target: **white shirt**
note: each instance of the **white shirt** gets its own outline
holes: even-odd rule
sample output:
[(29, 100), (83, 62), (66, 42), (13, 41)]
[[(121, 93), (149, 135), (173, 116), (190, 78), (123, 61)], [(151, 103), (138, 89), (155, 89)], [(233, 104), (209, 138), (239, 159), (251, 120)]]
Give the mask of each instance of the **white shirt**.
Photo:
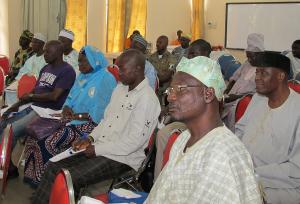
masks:
[(105, 110), (104, 117), (96, 128), (92, 132), (90, 135), (95, 139), (95, 151), (97, 156), (104, 156), (108, 158), (128, 165), (137, 171), (145, 157), (144, 150), (147, 146), (150, 137), (157, 124), (160, 111), (160, 105), (157, 96), (149, 84), (146, 77), (137, 87), (130, 91), (127, 91), (129, 87), (119, 83), (112, 94), (111, 100)]
[(35, 54), (28, 59), (27, 59), (25, 63), (21, 68), (16, 78), (18, 80), (25, 74), (31, 76), (35, 76), (37, 79), (39, 76), (40, 70), (47, 64), (45, 61), (44, 56), (43, 54), (39, 56), (38, 56)]
[(76, 73), (76, 76), (78, 76), (79, 72), (80, 74), (78, 63), (78, 59), (79, 53), (74, 49), (67, 55), (63, 54), (63, 60), (69, 64), (73, 67)]
[(243, 95), (249, 93), (254, 93), (256, 88), (255, 80), (256, 72), (256, 67), (253, 67), (247, 60), (244, 64), (243, 63), (239, 69), (238, 68), (230, 79), (230, 81), (234, 79), (235, 83), (229, 93), (230, 94)]
[(198, 203), (205, 204), (255, 204), (262, 203), (258, 187), (255, 179), (252, 161), (249, 153), (239, 139), (230, 131), (224, 126), (213, 129), (200, 140), (184, 152), (183, 151), (191, 135), (188, 130), (184, 131), (177, 139), (172, 147), (169, 160), (156, 181), (146, 201), (147, 204), (166, 204), (173, 203), (180, 204), (185, 203), (194, 204)]
[[(256, 173), (259, 175), (259, 180), (265, 189), (275, 189), (284, 192), (284, 189), (294, 190), (298, 195), (295, 199), (295, 203), (299, 203), (300, 197), (300, 123), (300, 111), (299, 107), (300, 101), (300, 95), (291, 89), (290, 90), (290, 94), (286, 101), (279, 107), (274, 109), (271, 109), (268, 104), (268, 98), (264, 96), (257, 94), (254, 95), (245, 113), (236, 125), (235, 133), (242, 140), (252, 157)], [(289, 203), (288, 200), (290, 200), (292, 195), (286, 192), (281, 198), (284, 202), (281, 203)], [(267, 201), (272, 200), (275, 195), (269, 194), (267, 190)]]

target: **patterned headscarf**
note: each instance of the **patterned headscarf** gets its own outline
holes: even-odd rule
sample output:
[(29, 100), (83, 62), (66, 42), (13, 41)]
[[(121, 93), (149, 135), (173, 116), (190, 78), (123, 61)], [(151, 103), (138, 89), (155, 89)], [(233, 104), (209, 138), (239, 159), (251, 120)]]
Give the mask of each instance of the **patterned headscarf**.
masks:
[(222, 100), (224, 89), (225, 91), (225, 84), (221, 71), (220, 65), (215, 61), (203, 56), (200, 56), (190, 59), (183, 57), (179, 63), (176, 69), (177, 71), (184, 72), (192, 76), (197, 79), (206, 86), (214, 88), (215, 94), (217, 99), (220, 101)]
[(32, 34), (29, 30), (24, 30), (21, 35), (21, 37), (31, 40), (32, 40), (33, 36), (33, 32)]
[(94, 72), (99, 70), (108, 66), (108, 63), (103, 53), (98, 49), (92, 46), (88, 45), (86, 46), (84, 46), (80, 51), (80, 53), (83, 53), (87, 58), (89, 63), (94, 70)]
[(136, 41), (140, 43), (146, 48), (147, 48), (147, 42), (141, 35), (137, 34), (135, 35), (134, 36), (132, 41)]

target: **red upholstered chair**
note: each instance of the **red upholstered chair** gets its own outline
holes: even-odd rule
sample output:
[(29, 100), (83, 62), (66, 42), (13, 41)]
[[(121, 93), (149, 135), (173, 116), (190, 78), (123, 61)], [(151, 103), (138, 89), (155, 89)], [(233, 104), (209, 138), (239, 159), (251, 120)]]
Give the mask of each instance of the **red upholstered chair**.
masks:
[(290, 80), (288, 83), (289, 87), (298, 93), (300, 93), (300, 82), (296, 80)]
[(180, 134), (180, 131), (175, 131), (170, 137), (164, 151), (163, 159), (162, 168), (165, 166), (169, 159), (170, 152), (173, 145), (176, 140)]
[(106, 193), (105, 193), (95, 196), (95, 199), (99, 200), (106, 204), (110, 203), (109, 202), (108, 194)]
[(5, 55), (1, 55), (0, 53), (0, 65), (2, 68), (4, 72), (4, 75), (7, 75), (9, 70), (9, 60)]
[(49, 204), (75, 204), (75, 200), (74, 193), (73, 185), (71, 176), (68, 170), (66, 169), (62, 169), (57, 175), (55, 179), (54, 183), (52, 187)]
[(242, 117), (246, 110), (248, 105), (250, 102), (252, 98), (252, 95), (247, 95), (243, 97), (238, 103), (236, 108), (235, 117), (235, 122), (239, 122), (237, 121)]
[(1, 66), (0, 67), (0, 95), (2, 95), (4, 90), (5, 84), (5, 77), (4, 72)]
[(119, 73), (119, 71), (117, 67), (112, 65), (110, 66), (108, 66), (107, 69), (115, 78), (117, 82), (120, 80)]
[(18, 83), (18, 90), (17, 94), (18, 98), (22, 97), (24, 94), (29, 93), (34, 89), (36, 82), (36, 78), (33, 76), (23, 75), (20, 79)]
[(4, 195), (6, 189), (7, 179), (7, 175), (10, 162), (11, 151), (12, 147), (12, 137), (13, 139), (12, 129), (11, 125), (8, 125), (3, 131), (2, 135), (2, 139), (0, 147), (0, 179), (2, 179), (1, 194)]

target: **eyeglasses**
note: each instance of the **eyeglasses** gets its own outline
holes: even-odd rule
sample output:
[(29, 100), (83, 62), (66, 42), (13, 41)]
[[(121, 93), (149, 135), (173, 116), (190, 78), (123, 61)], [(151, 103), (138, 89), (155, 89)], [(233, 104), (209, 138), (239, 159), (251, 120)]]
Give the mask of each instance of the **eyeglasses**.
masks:
[(173, 93), (177, 95), (178, 94), (183, 93), (181, 92), (188, 88), (198, 87), (202, 87), (199, 85), (177, 85), (173, 87), (168, 87), (165, 92), (165, 94), (169, 95)]

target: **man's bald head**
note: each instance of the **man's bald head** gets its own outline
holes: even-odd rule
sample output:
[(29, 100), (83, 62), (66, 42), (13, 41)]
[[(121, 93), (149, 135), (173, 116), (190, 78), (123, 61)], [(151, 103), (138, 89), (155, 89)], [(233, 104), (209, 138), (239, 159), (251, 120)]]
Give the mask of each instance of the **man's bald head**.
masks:
[(133, 88), (139, 84), (144, 78), (144, 71), (145, 63), (146, 59), (144, 55), (141, 51), (134, 49), (129, 49), (125, 51), (116, 59), (116, 64), (119, 68), (120, 81), (124, 84), (129, 86), (129, 87)]
[(143, 68), (143, 73), (144, 71), (145, 63), (146, 59), (144, 54), (140, 51), (136, 49), (129, 49), (127, 50), (126, 50), (121, 54), (119, 58), (123, 58), (123, 60), (130, 61), (136, 65), (137, 66), (141, 66), (139, 67)]
[(46, 62), (50, 64), (54, 63), (61, 60), (62, 62), (63, 52), (63, 45), (60, 41), (56, 40), (52, 40), (47, 42), (44, 49), (45, 49), (44, 56)]

